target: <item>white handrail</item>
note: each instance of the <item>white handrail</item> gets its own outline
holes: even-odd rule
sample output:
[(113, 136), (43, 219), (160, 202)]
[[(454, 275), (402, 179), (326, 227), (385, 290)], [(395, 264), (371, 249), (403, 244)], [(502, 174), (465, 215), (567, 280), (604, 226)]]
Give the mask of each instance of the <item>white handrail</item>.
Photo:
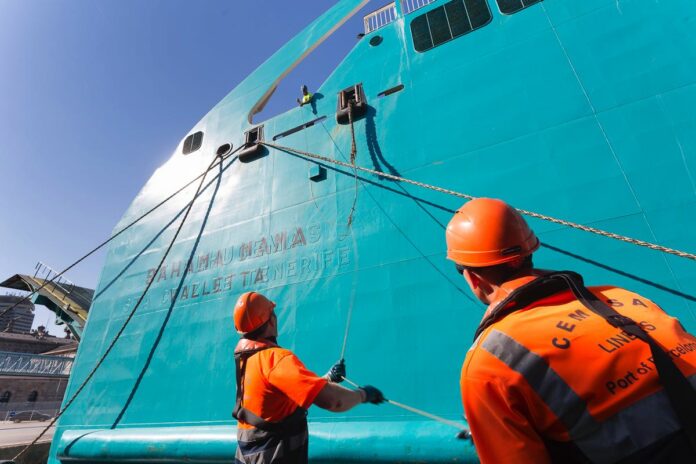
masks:
[(394, 21), (397, 16), (395, 2), (392, 2), (365, 16), (364, 19), (364, 27), (365, 35), (384, 26)]
[(430, 4), (436, 0), (401, 0), (402, 12), (405, 15), (414, 11)]

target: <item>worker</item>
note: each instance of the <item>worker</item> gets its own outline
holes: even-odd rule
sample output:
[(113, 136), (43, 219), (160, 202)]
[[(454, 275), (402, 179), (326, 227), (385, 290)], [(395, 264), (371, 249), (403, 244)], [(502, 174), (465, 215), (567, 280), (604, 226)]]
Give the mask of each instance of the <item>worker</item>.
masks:
[(335, 364), (324, 377), (320, 377), (308, 370), (291, 351), (278, 346), (276, 338), (278, 334), (275, 304), (260, 293), (248, 292), (240, 296), (235, 306), (233, 315), (235, 328), (241, 336), (235, 351), (237, 393), (233, 416), (238, 420), (237, 437), (238, 446), (235, 458), (236, 464), (302, 464), (308, 461), (308, 446), (307, 409), (313, 404), (333, 412), (345, 412), (362, 403), (380, 404), (385, 400), (378, 388), (367, 385), (352, 391), (337, 384), (346, 377), (345, 364), (342, 360)]
[(308, 91), (308, 87), (306, 85), (302, 85), (301, 89), (302, 95), (301, 99), (299, 98), (296, 99), (297, 103), (301, 106), (311, 103), (313, 96), (313, 94)]
[(521, 215), (504, 201), (482, 198), (465, 203), (454, 215), (446, 229), (447, 257), (453, 261), (476, 297), (488, 307), (463, 364), (460, 387), (464, 409), (481, 463), (533, 464), (590, 462), (603, 463), (675, 463), (696, 462), (696, 390), (696, 338), (685, 331), (680, 323), (647, 298), (615, 286), (585, 288), (581, 275), (569, 271), (557, 272), (534, 269), (532, 256), (541, 244)]

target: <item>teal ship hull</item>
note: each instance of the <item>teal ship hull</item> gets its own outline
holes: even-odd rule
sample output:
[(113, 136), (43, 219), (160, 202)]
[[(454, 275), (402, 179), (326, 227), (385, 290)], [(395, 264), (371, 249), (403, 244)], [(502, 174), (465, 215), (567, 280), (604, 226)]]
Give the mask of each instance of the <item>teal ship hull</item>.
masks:
[[(237, 340), (230, 313), (241, 292), (259, 290), (277, 302), (281, 344), (297, 353), (310, 369), (322, 373), (344, 353), (351, 381), (379, 386), (389, 398), (466, 425), (459, 395), (459, 371), (483, 310), (445, 256), (444, 227), (463, 200), (448, 194), (263, 146), (257, 155), (243, 161), (231, 156), (209, 172), (179, 236), (160, 271), (154, 272), (196, 190), (193, 184), (111, 242), (65, 399), (76, 392), (111, 342), (150, 280), (153, 286), (102, 365), (58, 423), (49, 463), (233, 462), (236, 424), (231, 416), (235, 394), (233, 350)], [(155, 172), (114, 229), (118, 231), (210, 166), (222, 144), (243, 145), (246, 132), (263, 125), (263, 140), (350, 163), (351, 125), (336, 120), (338, 93), (362, 83), (365, 114), (355, 116), (356, 165), (477, 196), (498, 197), (522, 208), (677, 249), (696, 252), (696, 33), (696, 3), (688, 0), (546, 0), (504, 15), (495, 0), (485, 1), (469, 33), (448, 32), (433, 27), (447, 2), (438, 0), (408, 13), (397, 0), (390, 20), (361, 39), (315, 94), (314, 102), (260, 122), (252, 119), (285, 75), (367, 1), (342, 0), (317, 19), (237, 86), (186, 135), (202, 132), (196, 141), (186, 137), (167, 163)], [(529, 218), (544, 245), (534, 257), (539, 268), (578, 270), (590, 285), (613, 284), (632, 289), (659, 303), (691, 331), (696, 330), (696, 261), (545, 221)], [(455, 438), (456, 429), (384, 403), (336, 415), (313, 407), (309, 416), (311, 462), (477, 462), (472, 442)]]

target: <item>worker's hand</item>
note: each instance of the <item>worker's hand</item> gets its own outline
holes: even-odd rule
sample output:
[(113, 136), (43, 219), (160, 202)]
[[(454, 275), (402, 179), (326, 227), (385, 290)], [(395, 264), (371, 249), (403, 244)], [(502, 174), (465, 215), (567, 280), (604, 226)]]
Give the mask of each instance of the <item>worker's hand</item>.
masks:
[(385, 399), (381, 391), (375, 387), (369, 385), (365, 385), (359, 389), (364, 393), (365, 400), (364, 398), (363, 403), (369, 402), (373, 404), (377, 404), (384, 403)]
[(334, 383), (339, 383), (343, 381), (346, 375), (346, 368), (344, 359), (342, 359), (333, 365), (330, 369), (325, 376), (327, 379)]
[(470, 430), (464, 429), (460, 431), (456, 436), (457, 439), (471, 439), (472, 437)]

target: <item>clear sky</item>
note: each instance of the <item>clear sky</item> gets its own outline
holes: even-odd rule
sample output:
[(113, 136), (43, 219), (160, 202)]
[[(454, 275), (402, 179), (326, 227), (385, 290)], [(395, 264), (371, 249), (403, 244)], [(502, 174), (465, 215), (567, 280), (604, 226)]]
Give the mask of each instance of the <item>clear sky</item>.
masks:
[[(0, 0), (0, 280), (17, 273), (31, 273), (39, 260), (59, 271), (111, 234), (116, 223), (152, 172), (167, 160), (187, 131), (240, 81), (305, 26), (336, 2), (325, 0), (67, 0)], [(384, 4), (373, 1), (287, 77), (264, 111), (264, 116), (279, 113), (293, 105), (302, 82), (315, 89), (356, 42), (356, 35), (362, 31), (362, 15)], [(97, 254), (66, 275), (75, 284), (95, 288), (105, 255)], [(53, 317), (46, 309), (39, 309), (35, 326)], [(49, 325), (52, 334), (62, 335), (62, 329)]]

